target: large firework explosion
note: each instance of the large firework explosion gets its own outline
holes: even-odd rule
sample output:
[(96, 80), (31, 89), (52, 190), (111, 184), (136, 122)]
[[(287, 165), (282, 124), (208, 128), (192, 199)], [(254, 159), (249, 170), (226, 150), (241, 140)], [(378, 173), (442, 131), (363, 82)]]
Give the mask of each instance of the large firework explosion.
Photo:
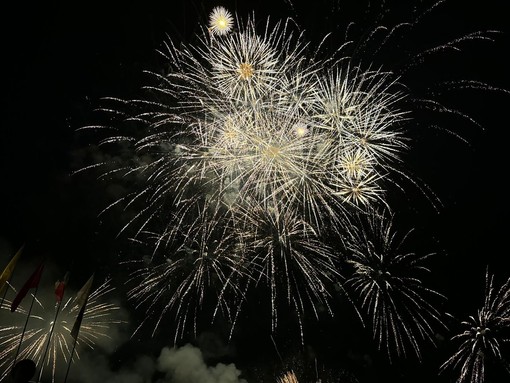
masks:
[[(148, 99), (128, 102), (141, 112), (126, 118), (144, 126), (140, 136), (116, 136), (107, 138), (104, 143), (131, 142), (137, 156), (146, 158), (137, 165), (114, 169), (124, 176), (135, 174), (142, 189), (127, 197), (128, 206), (142, 201), (144, 207), (128, 224), (138, 227), (138, 233), (154, 227), (153, 222), (164, 223), (156, 236), (156, 245), (164, 244), (168, 259), (163, 267), (156, 258), (149, 268), (157, 267), (149, 275), (165, 276), (162, 267), (168, 271), (180, 267), (185, 257), (173, 255), (175, 246), (189, 248), (194, 265), (169, 302), (179, 302), (178, 313), (187, 294), (198, 294), (202, 298), (205, 286), (213, 279), (221, 284), (219, 297), (228, 291), (238, 296), (244, 286), (266, 282), (270, 287), (274, 331), (276, 325), (278, 296), (282, 295), (302, 315), (307, 300), (313, 307), (317, 299), (327, 305), (327, 287), (338, 275), (339, 252), (324, 245), (321, 237), (334, 226), (339, 233), (351, 211), (363, 211), (373, 204), (385, 204), (385, 189), (383, 179), (399, 162), (399, 153), (407, 147), (401, 129), (406, 114), (396, 106), (404, 95), (397, 82), (389, 73), (349, 66), (341, 55), (320, 61), (317, 52), (311, 55), (302, 35), (297, 33), (289, 20), (271, 25), (268, 19), (262, 34), (258, 33), (254, 18), (250, 17), (245, 24), (240, 22), (229, 33), (215, 34), (205, 28), (196, 45), (176, 47), (168, 43), (166, 55), (171, 66), (166, 77), (155, 74), (157, 85), (148, 87)], [(142, 300), (145, 293), (157, 295), (154, 276), (148, 276), (132, 295)], [(238, 307), (242, 300), (242, 294), (233, 306)], [(307, 288), (301, 293), (301, 279)], [(284, 275), (284, 286), (278, 281)]]
[[(386, 217), (392, 214), (391, 199), (412, 185), (437, 202), (432, 193), (406, 169), (405, 157), (411, 140), (416, 111), (437, 115), (451, 114), (475, 123), (468, 115), (443, 105), (432, 96), (418, 98), (406, 82), (406, 75), (432, 55), (459, 48), (462, 43), (474, 40), (491, 40), (493, 32), (475, 32), (452, 39), (413, 55), (398, 70), (373, 64), (370, 59), (440, 4), (435, 3), (410, 22), (387, 28), (379, 24), (358, 42), (347, 38), (333, 50), (327, 37), (314, 49), (292, 19), (259, 22), (253, 14), (245, 20), (221, 7), (215, 8), (193, 42), (186, 44), (167, 41), (163, 53), (167, 67), (164, 73), (149, 70), (152, 81), (137, 100), (109, 99), (102, 109), (115, 122), (84, 128), (108, 132), (101, 144), (106, 153), (118, 153), (120, 160), (91, 165), (103, 168), (106, 180), (115, 177), (129, 187), (129, 192), (107, 208), (122, 206), (132, 215), (121, 231), (150, 246), (150, 256), (138, 262), (129, 296), (148, 313), (144, 322), (155, 321), (155, 332), (172, 311), (175, 318), (175, 340), (183, 336), (188, 325), (197, 332), (197, 316), (207, 316), (212, 322), (220, 313), (233, 329), (251, 290), (267, 291), (273, 332), (277, 330), (281, 311), (291, 308), (304, 338), (302, 318), (309, 313), (318, 318), (323, 312), (333, 316), (334, 291), (339, 288), (360, 311), (360, 316), (368, 315), (377, 344), (389, 354), (405, 355), (410, 350), (419, 357), (421, 340), (433, 341), (435, 330), (445, 327), (439, 310), (430, 299), (442, 295), (422, 285), (414, 271), (423, 270), (427, 256), (401, 252)], [(481, 82), (462, 81), (443, 85), (449, 87), (490, 89)]]

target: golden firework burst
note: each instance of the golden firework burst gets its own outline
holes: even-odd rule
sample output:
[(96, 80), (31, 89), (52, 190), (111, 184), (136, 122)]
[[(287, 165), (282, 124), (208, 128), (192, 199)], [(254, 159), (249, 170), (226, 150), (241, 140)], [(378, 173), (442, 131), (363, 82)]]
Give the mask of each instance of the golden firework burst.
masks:
[(278, 379), (278, 383), (299, 383), (297, 378), (294, 372), (290, 371), (291, 372), (288, 372)]
[(254, 70), (252, 65), (249, 63), (242, 63), (239, 65), (238, 72), (239, 74), (241, 79), (243, 80), (247, 80), (251, 78), (254, 74)]

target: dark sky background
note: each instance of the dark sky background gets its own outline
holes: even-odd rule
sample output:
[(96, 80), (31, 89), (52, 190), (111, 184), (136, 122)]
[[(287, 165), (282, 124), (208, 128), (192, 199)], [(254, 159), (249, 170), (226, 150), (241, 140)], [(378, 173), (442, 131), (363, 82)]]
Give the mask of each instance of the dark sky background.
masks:
[[(76, 0), (72, 1), (11, 2), (3, 11), (2, 30), (2, 125), (0, 138), (1, 174), (0, 201), (0, 265), (4, 264), (22, 244), (26, 244), (23, 265), (31, 266), (44, 257), (61, 273), (71, 270), (71, 285), (78, 289), (93, 271), (102, 278), (112, 274), (122, 297), (122, 273), (118, 263), (129, 248), (125, 237), (115, 237), (120, 227), (114, 216), (97, 217), (108, 201), (107, 186), (90, 175), (71, 175), (82, 163), (84, 149), (95, 143), (93, 135), (77, 134), (76, 129), (95, 122), (93, 110), (101, 97), (135, 97), (144, 80), (142, 69), (155, 69), (162, 61), (155, 51), (169, 34), (175, 41), (187, 41), (197, 29), (197, 20), (204, 20), (213, 6), (222, 5), (242, 15), (254, 10), (258, 18), (292, 16), (309, 32), (312, 40), (330, 31), (339, 33), (349, 20), (365, 23), (366, 2), (321, 0), (294, 3), (294, 10), (284, 1), (164, 1)], [(415, 242), (426, 250), (439, 252), (431, 264), (433, 285), (448, 297), (446, 309), (461, 318), (474, 314), (482, 302), (485, 270), (487, 264), (500, 281), (510, 276), (510, 271), (505, 265), (508, 252), (507, 140), (509, 95), (501, 91), (466, 90), (451, 93), (444, 100), (474, 117), (484, 128), (479, 129), (461, 119), (443, 120), (443, 124), (466, 137), (468, 145), (443, 132), (421, 130), (408, 160), (411, 167), (434, 191), (444, 204), (437, 212), (415, 192), (405, 198), (396, 198), (395, 210), (405, 228), (416, 227), (425, 240)], [(422, 366), (412, 361), (399, 361), (392, 366), (373, 348), (368, 331), (362, 332), (354, 319), (327, 320), (310, 324), (308, 344), (302, 349), (297, 340), (283, 330), (276, 341), (285, 363), (279, 359), (266, 327), (259, 322), (255, 308), (247, 311), (248, 320), (243, 323), (224, 358), (235, 363), (249, 383), (276, 376), (290, 364), (297, 371), (313, 375), (312, 360), (316, 357), (322, 368), (333, 370), (348, 369), (362, 382), (451, 382), (452, 376), (436, 377), (438, 364), (452, 351), (446, 343), (437, 351), (429, 350)], [(492, 29), (502, 31), (493, 42), (468, 42), (462, 44), (463, 53), (450, 52), (442, 55), (407, 79), (413, 88), (424, 89), (428, 78), (472, 79), (510, 90), (509, 61), (506, 56), (510, 47), (510, 22), (502, 1), (471, 2), (453, 0), (447, 2), (420, 30), (407, 38), (407, 44), (417, 51), (471, 31)], [(120, 345), (112, 358), (112, 368), (125, 364), (142, 351), (158, 353), (162, 346), (170, 344), (168, 338), (145, 341), (143, 333), (138, 339)], [(408, 12), (389, 0), (385, 6), (388, 20), (405, 21)], [(373, 1), (371, 11), (377, 9), (379, 2)], [(142, 313), (133, 313), (134, 322)], [(393, 60), (389, 53), (384, 59)]]

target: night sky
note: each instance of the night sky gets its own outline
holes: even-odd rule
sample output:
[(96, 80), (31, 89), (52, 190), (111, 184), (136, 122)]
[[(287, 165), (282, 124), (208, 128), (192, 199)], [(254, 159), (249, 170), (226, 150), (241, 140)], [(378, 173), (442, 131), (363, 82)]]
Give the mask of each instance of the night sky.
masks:
[[(2, 181), (0, 189), (0, 268), (6, 263), (21, 245), (25, 244), (23, 256), (16, 271), (19, 284), (41, 259), (46, 259), (49, 271), (44, 280), (51, 285), (69, 269), (71, 289), (78, 290), (94, 271), (98, 281), (110, 276), (116, 288), (115, 297), (131, 318), (121, 332), (129, 334), (144, 315), (124, 299), (126, 270), (118, 263), (134, 254), (127, 237), (118, 234), (123, 219), (110, 214), (98, 216), (115, 194), (114, 186), (99, 180), (93, 172), (72, 174), (86, 163), (98, 140), (93, 134), (76, 131), (82, 126), (94, 124), (98, 117), (94, 111), (102, 97), (135, 98), (146, 79), (141, 71), (161, 68), (163, 60), (156, 52), (168, 35), (175, 41), (189, 41), (214, 5), (223, 5), (243, 17), (253, 10), (258, 19), (292, 16), (308, 33), (313, 44), (328, 32), (336, 32), (335, 43), (350, 20), (368, 26), (369, 15), (385, 9), (387, 23), (405, 21), (410, 9), (399, 8), (396, 1), (372, 2), (321, 0), (294, 3), (294, 10), (287, 1), (159, 1), (78, 1), (14, 2), (4, 7), (2, 25), (3, 105), (0, 147)], [(412, 136), (416, 139), (406, 161), (410, 168), (434, 191), (443, 204), (436, 209), (417, 191), (389, 198), (402, 229), (417, 228), (416, 251), (437, 252), (429, 265), (432, 271), (428, 282), (449, 298), (444, 309), (462, 319), (474, 314), (482, 303), (486, 265), (500, 283), (510, 276), (506, 263), (508, 241), (507, 140), (509, 94), (503, 91), (463, 89), (449, 93), (441, 100), (480, 122), (481, 129), (461, 118), (441, 117), (441, 125), (466, 138), (467, 144), (442, 129), (418, 129)], [(315, 360), (323, 382), (454, 382), (453, 374), (437, 375), (438, 367), (453, 350), (445, 339), (437, 350), (424, 346), (424, 363), (401, 359), (390, 366), (384, 355), (378, 352), (368, 329), (363, 330), (352, 309), (332, 319), (306, 321), (305, 346), (301, 346), (295, 327), (281, 329), (271, 340), (268, 319), (260, 316), (256, 305), (247, 304), (245, 314), (229, 345), (220, 322), (197, 337), (183, 340), (201, 349), (208, 364), (234, 363), (248, 382), (270, 382), (290, 368), (302, 375), (301, 383), (315, 380)], [(497, 88), (510, 89), (508, 52), (510, 48), (510, 23), (502, 1), (489, 0), (478, 3), (454, 0), (443, 5), (413, 33), (403, 37), (401, 48), (419, 51), (477, 30), (501, 30), (493, 42), (468, 41), (460, 44), (462, 52), (443, 52), (405, 79), (411, 89), (426, 89), (428, 79), (457, 80), (461, 78), (483, 82)], [(156, 359), (164, 346), (172, 346), (172, 334), (164, 329), (151, 339), (149, 329), (128, 340), (128, 335), (107, 351), (110, 379), (121, 369), (130, 370), (141, 354)], [(401, 64), (392, 50), (376, 58), (390, 63), (389, 70)], [(442, 332), (446, 339), (454, 333)], [(425, 112), (417, 118), (428, 119)]]

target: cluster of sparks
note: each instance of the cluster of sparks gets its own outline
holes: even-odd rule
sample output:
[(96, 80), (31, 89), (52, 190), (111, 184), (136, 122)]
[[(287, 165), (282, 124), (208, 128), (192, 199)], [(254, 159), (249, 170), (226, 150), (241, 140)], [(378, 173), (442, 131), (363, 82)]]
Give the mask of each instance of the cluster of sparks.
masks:
[(344, 239), (344, 245), (350, 255), (347, 261), (353, 269), (350, 277), (344, 283), (360, 301), (362, 314), (368, 316), (372, 326), (372, 331), (378, 342), (380, 348), (388, 349), (390, 358), (393, 351), (400, 357), (405, 356), (410, 348), (421, 359), (420, 342), (425, 339), (432, 343), (439, 329), (446, 329), (443, 322), (443, 316), (431, 302), (446, 299), (441, 294), (425, 286), (420, 279), (420, 274), (429, 272), (425, 260), (434, 254), (420, 255), (406, 249), (406, 240), (412, 234), (411, 230), (400, 238), (393, 226), (392, 219), (374, 214), (370, 216), (359, 216), (354, 219)]
[(299, 383), (297, 377), (294, 372), (290, 371), (290, 372), (285, 373), (282, 377), (278, 378), (278, 382), (276, 383)]
[[(191, 45), (167, 43), (163, 53), (169, 66), (167, 74), (149, 72), (156, 84), (145, 87), (148, 95), (137, 100), (109, 99), (115, 104), (102, 109), (125, 122), (119, 131), (115, 124), (87, 127), (118, 131), (101, 142), (128, 151), (129, 160), (114, 164), (108, 162), (92, 165), (109, 167), (104, 176), (118, 175), (137, 190), (114, 202), (109, 209), (121, 204), (135, 212), (123, 230), (135, 228), (134, 239), (151, 244), (151, 256), (145, 257), (131, 279), (137, 282), (128, 295), (147, 312), (146, 320), (156, 317), (155, 333), (170, 311), (176, 316), (176, 339), (183, 336), (190, 321), (195, 331), (200, 311), (212, 306), (211, 322), (219, 313), (234, 327), (250, 290), (268, 288), (272, 331), (276, 331), (281, 306), (294, 310), (303, 337), (303, 313), (310, 311), (318, 318), (321, 311), (333, 315), (331, 302), (339, 286), (363, 317), (368, 316), (380, 348), (400, 356), (412, 353), (421, 359), (420, 343), (423, 339), (433, 343), (437, 328), (444, 328), (442, 315), (432, 302), (442, 294), (422, 285), (419, 275), (428, 256), (400, 250), (407, 236), (398, 240), (393, 228), (387, 194), (392, 185), (401, 188), (393, 174), (409, 178), (401, 168), (409, 140), (405, 128), (411, 113), (402, 107), (409, 96), (394, 73), (353, 64), (340, 50), (321, 59), (320, 48), (314, 51), (289, 19), (260, 27), (252, 16), (242, 23), (227, 10), (219, 6), (210, 13), (209, 24)], [(421, 100), (438, 112), (449, 112), (435, 101)], [(455, 47), (461, 39), (436, 47), (435, 51)], [(298, 382), (290, 373), (279, 381)], [(484, 34), (473, 34), (464, 39), (484, 39)], [(350, 276), (341, 275), (341, 270), (349, 270)]]
[(486, 281), (484, 303), (477, 313), (461, 323), (463, 331), (451, 339), (459, 344), (457, 351), (441, 366), (441, 370), (453, 369), (459, 372), (456, 382), (461, 383), (485, 383), (487, 372), (496, 365), (500, 366), (501, 370), (506, 372), (506, 377), (510, 372), (510, 362), (505, 353), (505, 344), (510, 343), (510, 277), (498, 288), (494, 283), (494, 276), (486, 272)]
[[(66, 366), (70, 361), (74, 340), (71, 336), (71, 332), (80, 308), (73, 297), (62, 301), (58, 315), (55, 314), (59, 304), (47, 306), (38, 299), (34, 297), (34, 306), (27, 321), (28, 310), (20, 306), (16, 312), (9, 314), (11, 301), (4, 300), (1, 310), (6, 312), (5, 317), (9, 317), (10, 325), (0, 326), (0, 380), (5, 378), (11, 370), (14, 357), (19, 349), (17, 360), (28, 359), (33, 360), (38, 368), (37, 373), (46, 378), (51, 376), (51, 381), (55, 382), (57, 372), (64, 374)], [(121, 308), (113, 303), (105, 302), (104, 298), (114, 290), (107, 279), (103, 284), (91, 292), (76, 341), (73, 360), (79, 359), (80, 354), (85, 348), (94, 349), (97, 343), (108, 339), (111, 326), (123, 322), (113, 314)], [(26, 321), (27, 327), (23, 333), (23, 326)]]

